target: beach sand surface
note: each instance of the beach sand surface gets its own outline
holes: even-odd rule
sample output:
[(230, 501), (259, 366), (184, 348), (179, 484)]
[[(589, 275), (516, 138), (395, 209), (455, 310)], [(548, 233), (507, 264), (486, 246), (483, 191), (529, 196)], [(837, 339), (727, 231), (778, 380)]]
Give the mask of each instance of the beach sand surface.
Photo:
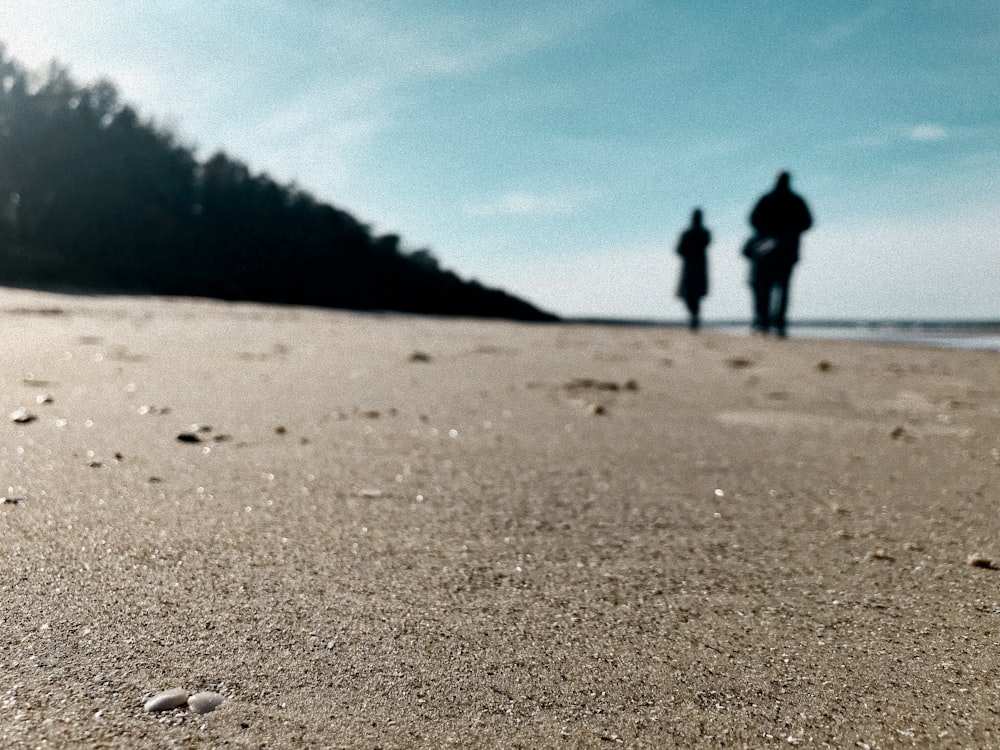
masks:
[[(450, 320), (185, 300), (79, 297), (6, 290), (0, 292), (4, 349), (0, 364), (0, 593), (0, 747), (64, 748), (737, 747), (1000, 747), (1000, 354), (909, 347), (744, 337), (670, 329)], [(223, 696), (215, 711), (144, 710), (150, 697), (172, 688)]]

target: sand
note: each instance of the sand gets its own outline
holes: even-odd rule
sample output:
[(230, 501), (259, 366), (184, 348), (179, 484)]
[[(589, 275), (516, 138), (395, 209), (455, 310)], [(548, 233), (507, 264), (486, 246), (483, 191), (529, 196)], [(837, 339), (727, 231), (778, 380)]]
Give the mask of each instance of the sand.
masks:
[[(789, 339), (785, 341), (676, 330), (450, 320), (160, 299), (92, 298), (0, 291), (3, 336), (0, 471), (1, 592), (0, 747), (25, 748), (727, 747), (1000, 747), (1000, 513), (1000, 358), (997, 354)], [(225, 697), (213, 712), (143, 710), (154, 694), (173, 688)]]

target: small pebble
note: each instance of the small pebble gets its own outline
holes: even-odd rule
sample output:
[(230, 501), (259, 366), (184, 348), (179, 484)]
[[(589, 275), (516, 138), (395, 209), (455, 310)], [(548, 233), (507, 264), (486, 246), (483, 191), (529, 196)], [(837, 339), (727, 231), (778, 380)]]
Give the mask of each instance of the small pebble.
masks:
[(867, 553), (866, 557), (868, 560), (879, 561), (894, 561), (894, 557), (883, 549), (876, 549)]
[(991, 559), (979, 554), (970, 554), (967, 559), (968, 566), (990, 569), (997, 569), (994, 563)]
[(138, 408), (137, 411), (140, 415), (166, 415), (170, 413), (169, 407), (159, 407), (152, 405), (143, 405)]
[(9, 415), (12, 421), (19, 424), (27, 424), (37, 420), (37, 416), (28, 412), (23, 407), (16, 410)]
[(188, 708), (195, 713), (202, 714), (208, 713), (216, 709), (224, 702), (225, 698), (221, 694), (209, 691), (203, 691), (189, 697), (187, 700)]
[(175, 688), (158, 693), (148, 700), (144, 705), (145, 712), (159, 712), (173, 709), (184, 705), (188, 700), (189, 693), (185, 690), (181, 688)]

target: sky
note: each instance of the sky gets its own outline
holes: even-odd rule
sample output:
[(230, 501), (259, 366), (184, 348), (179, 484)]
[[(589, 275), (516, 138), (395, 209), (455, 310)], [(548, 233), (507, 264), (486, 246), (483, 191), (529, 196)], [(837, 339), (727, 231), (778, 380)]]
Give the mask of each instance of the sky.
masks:
[(784, 169), (815, 215), (793, 281), (790, 317), (802, 319), (1000, 319), (1000, 2), (993, 0), (840, 0), (836, 3), (772, 0), (493, 0), (487, 4), (458, 0), (0, 0), (0, 38), (11, 55), (34, 70), (56, 58), (83, 84), (107, 77), (142, 114), (169, 128), (205, 158), (218, 149), (351, 213), (380, 233), (399, 233), (407, 249), (430, 249), (445, 268), (520, 296), (558, 315), (682, 320), (687, 312), (675, 294), (679, 265), (675, 246), (695, 207), (702, 207), (709, 230), (710, 295), (702, 306), (705, 320), (746, 319), (751, 311), (745, 263), (738, 253), (750, 232), (746, 216)]

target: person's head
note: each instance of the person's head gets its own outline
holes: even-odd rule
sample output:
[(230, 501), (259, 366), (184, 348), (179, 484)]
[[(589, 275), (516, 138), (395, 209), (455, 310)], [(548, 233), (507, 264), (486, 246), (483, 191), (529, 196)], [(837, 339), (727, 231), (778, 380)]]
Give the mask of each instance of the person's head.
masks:
[(692, 216), (691, 222), (693, 226), (697, 227), (702, 225), (703, 218), (703, 214), (702, 209), (698, 208), (693, 211)]
[(786, 171), (782, 171), (777, 178), (776, 189), (781, 190), (790, 190), (790, 185), (791, 177), (790, 173)]

